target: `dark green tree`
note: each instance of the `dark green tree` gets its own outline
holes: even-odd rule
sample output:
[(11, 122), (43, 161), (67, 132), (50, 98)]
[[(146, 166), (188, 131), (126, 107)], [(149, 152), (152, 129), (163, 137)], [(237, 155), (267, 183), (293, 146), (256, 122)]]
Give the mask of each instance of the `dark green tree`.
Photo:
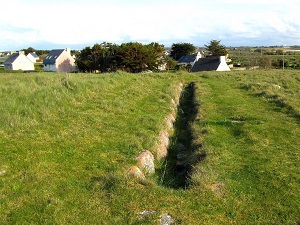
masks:
[(117, 54), (117, 60), (118, 68), (125, 71), (135, 73), (141, 72), (149, 70), (157, 70), (159, 66), (163, 63), (162, 55), (163, 55), (164, 48), (163, 46), (153, 42), (153, 43), (146, 45), (136, 42), (130, 42), (128, 43), (124, 43), (120, 45)]
[(105, 42), (104, 41), (101, 45), (100, 60), (99, 68), (101, 72), (111, 72), (116, 71), (117, 67), (117, 64), (116, 55), (118, 51), (118, 46), (114, 44)]
[(145, 62), (146, 53), (144, 47), (141, 43), (135, 42), (131, 42), (127, 43), (124, 43), (120, 45), (117, 53), (117, 60), (118, 68), (125, 71), (135, 73), (144, 71), (147, 67), (147, 65)]
[(173, 45), (172, 43), (170, 57), (174, 58), (173, 59), (178, 61), (182, 56), (184, 56), (189, 55), (195, 53), (196, 49), (196, 48), (193, 44), (187, 43), (174, 43)]
[(228, 54), (228, 52), (225, 46), (220, 43), (222, 41), (218, 40), (213, 40), (207, 45), (205, 45), (206, 49), (206, 50), (210, 52), (211, 56), (224, 56)]
[(136, 42), (124, 43), (120, 46), (113, 44), (105, 42), (101, 44), (96, 44), (91, 48), (87, 47), (78, 53), (76, 59), (76, 63), (79, 70), (83, 72), (112, 72), (118, 69), (126, 71), (135, 73), (150, 70), (154, 71), (158, 70), (161, 64), (165, 63), (163, 51), (164, 51), (164, 46), (154, 42), (150, 44), (146, 45)]
[(155, 42), (153, 42), (149, 44), (144, 46), (145, 48), (146, 56), (145, 61), (147, 65), (147, 69), (153, 71), (157, 71), (161, 65), (165, 63), (165, 55), (163, 54), (164, 50), (164, 46), (159, 44)]
[(34, 48), (30, 47), (26, 48), (28, 49), (23, 49), (21, 50), (25, 52), (25, 55), (30, 54), (28, 53), (36, 52), (36, 50)]
[(176, 68), (177, 62), (177, 61), (169, 57), (165, 57), (166, 68), (167, 70), (174, 69)]
[(91, 54), (92, 50), (89, 46), (87, 47), (86, 47), (77, 54), (76, 57), (75, 62), (77, 66), (79, 71), (84, 72), (92, 72), (92, 62), (91, 58), (92, 52)]

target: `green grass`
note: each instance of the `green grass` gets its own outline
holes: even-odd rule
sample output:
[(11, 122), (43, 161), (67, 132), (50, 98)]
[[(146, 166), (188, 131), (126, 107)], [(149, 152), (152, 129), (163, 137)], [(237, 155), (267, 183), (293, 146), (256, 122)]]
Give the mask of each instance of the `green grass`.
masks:
[(254, 86), (259, 82), (265, 82), (264, 92), (275, 82), (285, 82), (291, 84), (282, 88), (281, 92), (293, 92), (293, 97), (288, 94), (282, 94), (282, 100), (288, 102), (289, 106), (295, 111), (299, 110), (298, 104), (300, 83), (295, 82), (296, 75), (292, 73), (286, 74), (276, 71), (272, 71), (261, 72), (226, 74), (208, 77), (202, 84), (200, 90), (199, 100), (203, 102), (202, 120), (197, 124), (195, 124), (197, 133), (205, 131), (204, 144), (208, 156), (205, 162), (196, 168), (193, 177), (196, 186), (207, 186), (213, 184), (222, 184), (219, 191), (223, 196), (219, 202), (224, 223), (230, 221), (238, 223), (285, 224), (295, 224), (299, 223), (300, 201), (298, 192), (300, 179), (299, 168), (299, 139), (300, 135), (298, 115), (292, 114), (286, 111), (286, 105), (282, 105), (281, 108), (265, 95), (259, 95), (251, 89), (244, 90), (245, 84)]
[[(0, 224), (159, 224), (159, 216), (165, 212), (172, 216), (177, 224), (300, 224), (300, 182), (299, 163), (300, 129), (299, 125), (300, 97), (300, 74), (295, 71), (270, 70), (220, 73), (212, 72), (200, 73), (130, 74), (119, 72), (112, 74), (60, 74), (52, 73), (0, 74)], [(190, 166), (183, 187), (178, 179), (174, 158), (176, 149), (171, 144), (169, 162), (156, 162), (156, 173), (143, 182), (126, 177), (128, 167), (135, 164), (135, 156), (146, 148), (155, 154), (159, 132), (166, 128), (165, 118), (172, 110), (172, 100), (176, 95), (176, 88), (180, 82), (185, 82), (184, 92), (188, 84), (193, 83), (192, 94), (180, 103), (186, 113), (192, 106), (198, 109), (175, 123), (172, 144), (179, 139), (188, 146)], [(139, 217), (137, 213), (145, 211), (157, 211), (154, 215), (144, 218)], [(168, 171), (168, 175), (162, 176), (164, 170)]]

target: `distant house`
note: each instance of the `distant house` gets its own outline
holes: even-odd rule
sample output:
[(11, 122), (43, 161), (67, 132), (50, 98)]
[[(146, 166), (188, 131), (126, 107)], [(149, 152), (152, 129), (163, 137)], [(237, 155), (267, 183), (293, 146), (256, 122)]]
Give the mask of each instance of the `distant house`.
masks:
[(24, 51), (19, 51), (18, 53), (14, 53), (8, 57), (4, 63), (4, 70), (16, 70), (33, 71), (34, 69), (34, 64), (26, 55), (25, 57)]
[(177, 65), (184, 65), (186, 66), (190, 64), (192, 67), (196, 61), (202, 57), (200, 52), (198, 52), (195, 54), (184, 56), (181, 57), (178, 62)]
[(39, 56), (36, 56), (38, 55), (34, 52), (30, 53), (28, 53), (27, 56), (32, 62), (36, 63), (37, 61), (38, 59), (39, 61)]
[(72, 72), (76, 71), (75, 59), (71, 56), (69, 47), (66, 49), (59, 49), (53, 50), (47, 55), (43, 61), (44, 67), (44, 71), (63, 72)]
[(191, 72), (210, 71), (230, 71), (230, 69), (226, 62), (226, 58), (225, 56), (221, 56), (217, 58), (201, 58), (195, 63), (191, 69)]

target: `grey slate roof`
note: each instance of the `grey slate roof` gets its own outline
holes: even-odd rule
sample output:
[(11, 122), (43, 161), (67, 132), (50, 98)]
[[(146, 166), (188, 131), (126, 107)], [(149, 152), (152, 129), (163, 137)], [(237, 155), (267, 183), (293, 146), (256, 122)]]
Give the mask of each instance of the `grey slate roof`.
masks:
[(178, 63), (190, 63), (195, 61), (197, 56), (197, 54), (193, 54), (193, 55), (182, 56), (179, 60)]
[(65, 49), (57, 49), (53, 50), (47, 55), (43, 61), (43, 64), (55, 64), (56, 59), (61, 55), (64, 50)]
[(33, 53), (28, 53), (31, 55), (35, 58), (38, 59), (39, 58), (35, 52), (31, 52)]
[(212, 71), (217, 70), (220, 64), (220, 59), (218, 58), (200, 58), (197, 62), (196, 61), (194, 65), (191, 69), (191, 72), (208, 71)]
[(7, 64), (11, 64), (18, 58), (19, 54), (20, 53), (13, 53), (12, 55), (5, 60), (4, 64), (9, 65)]

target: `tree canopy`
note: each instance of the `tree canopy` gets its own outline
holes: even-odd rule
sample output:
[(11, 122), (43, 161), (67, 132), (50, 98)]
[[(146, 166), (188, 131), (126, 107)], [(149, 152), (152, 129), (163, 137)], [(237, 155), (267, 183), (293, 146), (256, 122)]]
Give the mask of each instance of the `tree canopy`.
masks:
[(88, 47), (84, 49), (77, 55), (76, 59), (76, 63), (79, 70), (83, 72), (93, 72), (97, 71), (104, 72), (108, 72), (115, 71), (119, 69), (124, 71), (136, 73), (145, 71), (150, 70), (157, 70), (164, 62), (164, 46), (154, 42), (150, 44), (146, 45), (137, 42), (133, 42), (125, 43), (118, 45), (113, 44), (105, 42), (101, 44), (95, 44), (92, 48)]
[(222, 41), (218, 40), (213, 40), (207, 45), (205, 45), (207, 52), (208, 50), (211, 54), (211, 56), (223, 56), (228, 54), (228, 52), (225, 46), (220, 43)]
[(47, 50), (38, 50), (31, 47), (26, 48), (28, 49), (23, 49), (21, 50), (25, 52), (25, 56), (26, 55), (29, 53), (35, 52), (37, 55), (42, 55), (47, 54), (51, 51)]
[(171, 57), (175, 60), (178, 60), (183, 56), (189, 55), (195, 53), (196, 49), (196, 48), (193, 44), (187, 43), (175, 43), (171, 46), (171, 50), (170, 57)]

